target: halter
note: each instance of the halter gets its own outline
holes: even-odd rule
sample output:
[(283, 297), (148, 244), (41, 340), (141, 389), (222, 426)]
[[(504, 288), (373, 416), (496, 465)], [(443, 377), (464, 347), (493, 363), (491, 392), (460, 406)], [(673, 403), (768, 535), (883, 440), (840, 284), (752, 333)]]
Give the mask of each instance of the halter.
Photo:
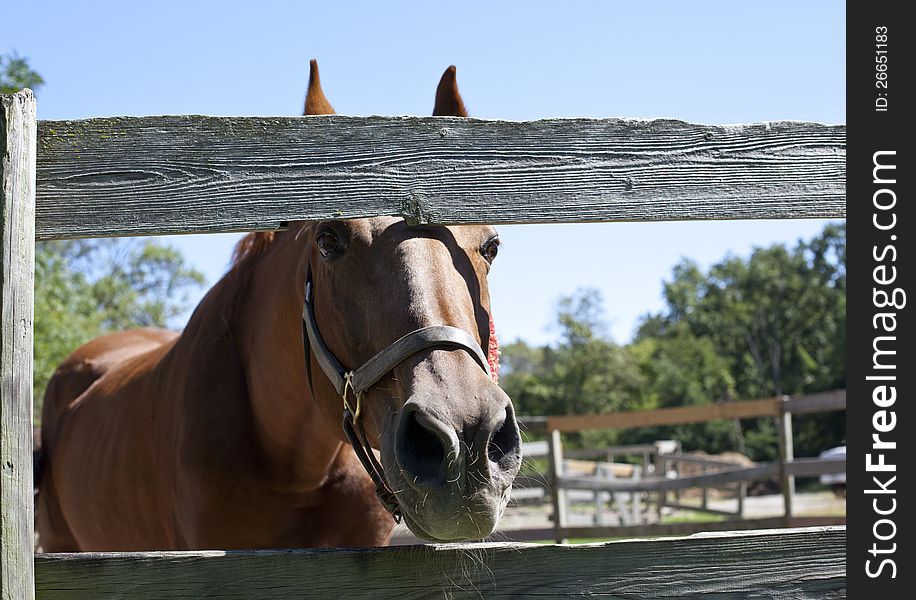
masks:
[(490, 377), (490, 369), (487, 357), (474, 337), (462, 329), (442, 325), (419, 328), (403, 336), (376, 354), (355, 370), (346, 370), (327, 347), (319, 332), (315, 315), (313, 297), (314, 290), (312, 273), (309, 265), (305, 286), (305, 296), (302, 319), (303, 323), (303, 343), (309, 388), (314, 398), (310, 354), (314, 354), (319, 365), (343, 400), (343, 429), (357, 456), (375, 485), (377, 495), (384, 506), (399, 523), (402, 514), (394, 492), (387, 481), (383, 471), (370, 446), (361, 420), (362, 400), (364, 393), (404, 360), (426, 349), (434, 348), (466, 351)]

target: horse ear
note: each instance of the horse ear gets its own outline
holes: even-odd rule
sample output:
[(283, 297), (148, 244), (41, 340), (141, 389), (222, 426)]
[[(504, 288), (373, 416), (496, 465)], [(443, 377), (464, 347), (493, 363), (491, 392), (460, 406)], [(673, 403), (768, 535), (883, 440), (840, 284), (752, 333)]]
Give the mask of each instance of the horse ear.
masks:
[(305, 102), (304, 115), (314, 115), (335, 114), (335, 111), (323, 93), (321, 86), (317, 60), (313, 59), (310, 62), (310, 74), (307, 94)]
[(451, 116), (468, 117), (467, 111), (459, 92), (456, 79), (456, 68), (453, 64), (446, 69), (438, 85), (433, 113), (434, 116)]

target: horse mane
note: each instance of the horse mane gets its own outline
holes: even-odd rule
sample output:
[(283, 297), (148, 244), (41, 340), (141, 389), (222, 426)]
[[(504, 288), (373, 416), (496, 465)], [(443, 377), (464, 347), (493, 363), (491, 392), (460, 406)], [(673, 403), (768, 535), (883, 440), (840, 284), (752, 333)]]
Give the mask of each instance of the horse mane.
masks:
[[(232, 325), (235, 321), (254, 269), (258, 262), (256, 259), (264, 255), (273, 245), (277, 237), (275, 230), (247, 233), (235, 245), (229, 267), (221, 279), (206, 295), (192, 315), (186, 330), (203, 321), (208, 314), (217, 318), (209, 320), (212, 328), (211, 335), (214, 341), (232, 338)], [(206, 303), (208, 310), (201, 310)]]
[[(276, 238), (276, 232), (270, 231), (249, 233), (238, 242), (233, 252), (230, 270), (236, 270), (250, 258), (262, 255), (270, 248)], [(334, 110), (324, 94), (321, 85), (317, 61), (313, 58), (310, 62), (310, 73), (305, 106), (303, 114), (309, 115), (334, 114)]]
[(250, 258), (262, 255), (270, 248), (276, 238), (276, 231), (262, 231), (247, 234), (237, 243), (233, 251), (230, 270), (237, 269), (244, 262)]

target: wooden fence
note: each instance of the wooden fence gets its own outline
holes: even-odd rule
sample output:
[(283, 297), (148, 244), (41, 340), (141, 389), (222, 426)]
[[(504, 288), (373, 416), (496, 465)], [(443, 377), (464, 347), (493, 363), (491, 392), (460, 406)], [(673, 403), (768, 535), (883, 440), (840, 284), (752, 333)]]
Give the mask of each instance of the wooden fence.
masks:
[(845, 527), (813, 529), (717, 533), (669, 540), (642, 540), (574, 546), (493, 543), (396, 547), (371, 550), (308, 550), (241, 552), (88, 553), (51, 555), (39, 558), (37, 580), (40, 596), (60, 600), (83, 600), (87, 598), (128, 598), (132, 600), (157, 600), (168, 597), (248, 600), (253, 598), (290, 599), (319, 599), (362, 598), (402, 600), (406, 598), (552, 598), (596, 596), (623, 598), (840, 598), (845, 592)]
[[(2, 98), (0, 117), (0, 207), (2, 214), (0, 305), (0, 599), (31, 599), (37, 586), (39, 597), (238, 597), (441, 596), (442, 565), (459, 564), (469, 556), (466, 546), (364, 551), (121, 554), (33, 557), (31, 410), (34, 239), (274, 229), (292, 220), (398, 215), (417, 223), (491, 223), (845, 217), (845, 127), (791, 121), (741, 126), (707, 126), (668, 121), (578, 119), (512, 122), (449, 118), (319, 117), (279, 118), (144, 117), (37, 123), (34, 97), (28, 90)], [(629, 597), (688, 596), (722, 593), (794, 597), (817, 593), (840, 597), (845, 587), (845, 532), (841, 529), (815, 530), (603, 545), (578, 549), (485, 545), (466, 586), (452, 578), (456, 597), (492, 586), (501, 594), (592, 594), (624, 589)], [(416, 556), (434, 556), (436, 568), (423, 570), (412, 562)]]
[[(794, 510), (795, 478), (846, 473), (846, 458), (794, 458), (792, 427), (792, 415), (846, 410), (846, 390), (836, 390), (815, 394), (651, 410), (587, 415), (568, 415), (519, 418), (522, 428), (531, 433), (549, 433), (543, 455), (548, 457), (549, 471), (544, 476), (521, 477), (520, 485), (543, 486), (549, 490), (553, 508), (554, 531), (546, 537), (544, 528), (505, 532), (508, 537), (521, 541), (553, 538), (559, 541), (572, 537), (616, 537), (630, 535), (660, 535), (689, 533), (710, 530), (710, 523), (679, 524), (675, 527), (662, 524), (570, 526), (565, 517), (568, 509), (567, 494), (569, 490), (634, 494), (647, 493), (656, 495), (657, 511), (666, 506), (724, 514), (706, 507), (706, 488), (772, 479), (780, 479), (784, 512), (782, 518), (730, 520), (719, 526), (734, 529), (758, 527), (795, 527), (804, 524), (845, 524), (845, 517), (797, 517)], [(706, 467), (717, 462), (686, 456), (660, 453), (649, 446), (635, 448), (645, 454), (653, 454), (661, 467), (661, 475), (633, 480), (566, 474), (564, 470), (564, 454), (561, 434), (592, 430), (699, 423), (722, 419), (742, 419), (768, 417), (777, 419), (782, 429), (778, 438), (780, 461), (738, 467), (723, 462), (715, 472), (705, 473)], [(704, 496), (699, 507), (668, 502), (666, 494), (689, 488), (701, 488)], [(666, 464), (678, 462), (700, 462), (704, 468), (703, 474), (672, 478), (665, 476)], [(742, 518), (743, 490), (739, 490), (739, 511), (726, 516)]]

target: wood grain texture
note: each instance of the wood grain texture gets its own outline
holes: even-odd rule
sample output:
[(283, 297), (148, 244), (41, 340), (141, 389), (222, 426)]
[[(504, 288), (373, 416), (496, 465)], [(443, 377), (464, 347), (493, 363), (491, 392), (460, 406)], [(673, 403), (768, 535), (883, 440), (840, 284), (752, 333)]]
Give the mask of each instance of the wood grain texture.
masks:
[(43, 121), (39, 125), (37, 238), (42, 239), (95, 236), (278, 229), (286, 221), (397, 215), (422, 223), (512, 223), (845, 217), (845, 126), (795, 122), (726, 126), (699, 125), (670, 120), (568, 119), (514, 122), (436, 117), (307, 117), (225, 118), (194, 116), (100, 118), (78, 121)]
[(242, 599), (331, 598), (411, 599), (420, 598), (552, 598), (556, 597), (653, 598), (845, 598), (846, 558), (844, 526), (823, 528), (708, 534), (679, 539), (643, 540), (576, 546), (528, 545), (497, 543), (466, 545), (397, 547), (369, 550), (304, 550), (248, 552), (180, 552), (113, 554), (38, 555), (36, 563), (38, 597), (57, 600), (103, 598), (157, 599), (167, 597)]
[(33, 576), (33, 523), (32, 390), (35, 174), (36, 164), (36, 105), (31, 90), (23, 90), (17, 94), (0, 96), (0, 600), (22, 600), (34, 597)]

